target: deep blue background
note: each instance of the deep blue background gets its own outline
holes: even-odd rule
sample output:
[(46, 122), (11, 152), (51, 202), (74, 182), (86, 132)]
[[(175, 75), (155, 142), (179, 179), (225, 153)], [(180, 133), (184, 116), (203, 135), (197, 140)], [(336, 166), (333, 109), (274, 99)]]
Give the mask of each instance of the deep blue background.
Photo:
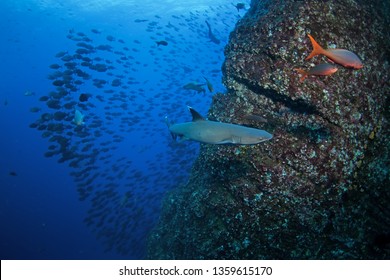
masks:
[[(2, 0), (0, 4), (0, 78), (0, 255), (0, 259), (105, 259), (144, 258), (146, 237), (158, 219), (161, 200), (164, 193), (184, 183), (197, 152), (199, 143), (173, 143), (164, 123), (163, 116), (168, 115), (172, 121), (190, 121), (186, 105), (190, 105), (206, 116), (213, 94), (226, 91), (221, 83), (221, 66), (223, 62), (223, 49), (228, 40), (229, 33), (245, 11), (239, 11), (227, 0), (202, 1), (198, 0), (186, 1), (60, 1), (48, 1), (28, 0), (22, 1)], [(109, 161), (98, 161), (99, 169), (112, 173), (112, 178), (99, 182), (104, 185), (111, 180), (118, 186), (118, 193), (122, 193), (130, 185), (134, 195), (134, 203), (145, 212), (131, 229), (142, 241), (137, 250), (127, 250), (125, 254), (118, 254), (115, 249), (107, 252), (101, 241), (97, 240), (92, 228), (83, 223), (91, 206), (89, 201), (79, 201), (76, 183), (70, 174), (74, 169), (57, 162), (58, 157), (44, 158), (49, 142), (41, 136), (41, 132), (28, 127), (48, 110), (38, 99), (56, 89), (47, 77), (53, 70), (48, 66), (59, 61), (55, 56), (60, 51), (74, 51), (77, 43), (66, 37), (70, 32), (83, 32), (93, 39), (93, 44), (111, 44), (114, 50), (121, 50), (125, 45), (135, 57), (132, 70), (123, 75), (132, 77), (137, 82), (122, 90), (137, 96), (135, 101), (129, 102), (129, 107), (141, 120), (135, 124), (126, 124), (119, 119), (108, 121), (107, 114), (118, 111), (114, 108), (105, 109), (109, 96), (102, 102), (94, 100), (96, 107), (93, 112), (84, 112), (86, 129), (90, 123), (92, 114), (101, 118), (103, 125), (124, 138), (109, 154)], [(181, 89), (188, 82), (204, 83), (203, 76), (212, 81), (215, 89), (213, 93), (199, 94)], [(129, 160), (123, 168), (127, 176), (116, 179), (117, 174), (111, 168), (120, 156)], [(209, 21), (221, 43), (217, 45), (208, 40), (205, 20)], [(80, 93), (86, 91), (97, 95), (101, 92), (88, 83), (80, 87)], [(101, 141), (111, 138), (103, 132), (103, 136), (91, 143), (99, 150)], [(154, 39), (168, 40), (169, 46), (156, 47)], [(112, 80), (106, 73), (93, 73), (93, 78)], [(108, 34), (127, 43), (110, 42), (105, 39)], [(109, 53), (99, 53), (101, 58), (115, 60), (116, 56)], [(115, 74), (122, 74), (121, 64), (115, 63)], [(31, 107), (38, 107), (42, 110), (37, 113), (30, 112)], [(131, 176), (138, 172), (143, 173), (141, 180)], [(26, 91), (34, 92), (34, 96), (25, 96)], [(100, 34), (92, 33), (91, 29), (100, 30)], [(102, 157), (108, 153), (100, 151)], [(139, 18), (146, 22), (136, 22)]]

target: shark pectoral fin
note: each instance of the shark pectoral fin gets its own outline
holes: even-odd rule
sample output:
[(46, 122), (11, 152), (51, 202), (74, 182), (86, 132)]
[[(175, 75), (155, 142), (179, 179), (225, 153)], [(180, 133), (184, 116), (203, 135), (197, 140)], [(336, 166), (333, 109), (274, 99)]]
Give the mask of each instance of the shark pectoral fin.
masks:
[(242, 142), (242, 138), (240, 136), (232, 135), (231, 138), (231, 143), (237, 144), (241, 144)]
[(241, 144), (241, 137), (235, 135), (231, 135), (229, 138), (221, 140), (219, 143), (222, 144)]
[(232, 144), (232, 142), (229, 138), (229, 140), (223, 140), (212, 144)]
[(235, 136), (231, 136), (231, 137), (224, 139), (221, 140), (216, 143), (217, 144), (239, 144), (240, 139), (239, 139)]

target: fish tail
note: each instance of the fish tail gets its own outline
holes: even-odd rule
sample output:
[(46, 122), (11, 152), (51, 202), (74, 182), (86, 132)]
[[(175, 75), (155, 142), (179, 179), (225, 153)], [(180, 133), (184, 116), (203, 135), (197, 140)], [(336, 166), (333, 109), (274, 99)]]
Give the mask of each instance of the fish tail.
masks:
[(306, 57), (306, 61), (307, 60), (317, 55), (322, 54), (324, 53), (324, 49), (320, 46), (310, 34), (308, 34), (308, 36), (312, 44), (313, 48), (312, 52)]
[(307, 71), (304, 70), (299, 68), (294, 68), (295, 72), (296, 71), (301, 75), (300, 82), (303, 82), (308, 75)]

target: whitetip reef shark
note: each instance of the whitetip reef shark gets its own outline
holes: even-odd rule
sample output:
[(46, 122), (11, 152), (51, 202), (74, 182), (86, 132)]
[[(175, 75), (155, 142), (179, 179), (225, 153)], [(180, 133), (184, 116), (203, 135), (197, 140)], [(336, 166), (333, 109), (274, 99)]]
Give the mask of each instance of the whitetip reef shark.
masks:
[(166, 116), (165, 120), (172, 136), (175, 140), (178, 135), (183, 140), (191, 140), (211, 144), (233, 144), (246, 145), (255, 144), (272, 139), (273, 135), (266, 131), (234, 124), (206, 120), (196, 111), (191, 107), (188, 108), (192, 115), (192, 122), (187, 122), (175, 124), (170, 124)]

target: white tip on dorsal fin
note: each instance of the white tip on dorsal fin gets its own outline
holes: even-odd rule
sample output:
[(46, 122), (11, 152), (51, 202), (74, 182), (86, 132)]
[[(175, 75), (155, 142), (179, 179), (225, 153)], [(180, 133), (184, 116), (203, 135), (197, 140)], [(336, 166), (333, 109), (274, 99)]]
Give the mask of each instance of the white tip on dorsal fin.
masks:
[(201, 116), (198, 112), (193, 109), (192, 107), (188, 106), (188, 110), (189, 109), (192, 116), (192, 120), (193, 122), (200, 121), (205, 121), (205, 118)]

